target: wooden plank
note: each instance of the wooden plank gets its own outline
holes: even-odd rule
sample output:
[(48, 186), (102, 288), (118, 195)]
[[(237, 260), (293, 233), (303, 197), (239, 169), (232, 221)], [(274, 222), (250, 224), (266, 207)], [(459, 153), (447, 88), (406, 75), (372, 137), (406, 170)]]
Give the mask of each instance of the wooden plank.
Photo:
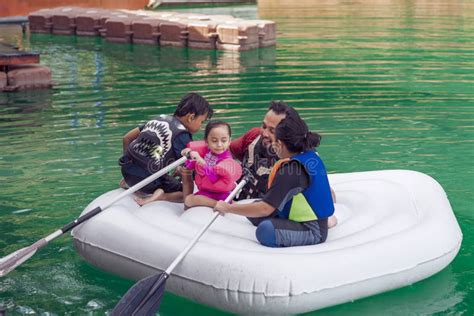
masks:
[(0, 66), (15, 65), (28, 64), (32, 64), (39, 63), (40, 59), (40, 54), (38, 53), (21, 51), (14, 47), (5, 43), (0, 43)]
[(28, 23), (28, 17), (24, 16), (14, 16), (12, 17), (1, 17), (0, 20), (0, 25), (17, 24), (24, 24)]

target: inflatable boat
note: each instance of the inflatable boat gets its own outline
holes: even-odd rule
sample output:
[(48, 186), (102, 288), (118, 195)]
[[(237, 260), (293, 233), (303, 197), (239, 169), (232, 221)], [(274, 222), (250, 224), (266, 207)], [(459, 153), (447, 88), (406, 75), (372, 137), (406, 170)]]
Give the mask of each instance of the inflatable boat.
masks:
[[(167, 291), (222, 310), (242, 314), (289, 314), (302, 313), (358, 299), (405, 286), (424, 279), (442, 270), (453, 260), (460, 249), (462, 234), (444, 190), (434, 179), (421, 173), (410, 171), (394, 170), (329, 175), (329, 180), (337, 195), (336, 212), (339, 224), (330, 230), (327, 241), (320, 245), (283, 248), (270, 248), (260, 245), (255, 238), (255, 229), (246, 218), (231, 214), (219, 217), (174, 271), (167, 283)], [(182, 203), (156, 202), (139, 207), (131, 197), (126, 197), (72, 231), (76, 250), (92, 265), (125, 278), (136, 280), (164, 271), (195, 235), (213, 216), (211, 208), (198, 207), (183, 211)], [(124, 190), (118, 189), (100, 196), (85, 209), (84, 213), (120, 194)]]

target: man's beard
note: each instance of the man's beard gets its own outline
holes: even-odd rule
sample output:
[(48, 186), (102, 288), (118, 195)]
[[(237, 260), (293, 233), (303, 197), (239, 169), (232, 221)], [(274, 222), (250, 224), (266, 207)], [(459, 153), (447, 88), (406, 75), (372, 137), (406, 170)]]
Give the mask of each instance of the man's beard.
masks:
[(271, 147), (272, 143), (272, 140), (270, 138), (266, 138), (262, 137), (262, 144), (263, 146), (269, 148), (267, 147)]

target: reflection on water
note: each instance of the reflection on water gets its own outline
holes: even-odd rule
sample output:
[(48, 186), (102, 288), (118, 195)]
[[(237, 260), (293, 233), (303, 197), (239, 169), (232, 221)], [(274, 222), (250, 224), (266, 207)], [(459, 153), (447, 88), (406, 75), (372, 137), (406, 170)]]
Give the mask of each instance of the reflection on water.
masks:
[(271, 66), (275, 64), (276, 56), (276, 47), (269, 47), (263, 49), (253, 50), (246, 52), (239, 52), (227, 51), (221, 52), (221, 57), (217, 65), (218, 73), (226, 74), (243, 72), (249, 69), (254, 69), (260, 67), (266, 67)]
[[(305, 1), (292, 3), (260, 0), (258, 14), (278, 22), (278, 42), (276, 47), (239, 53), (138, 45), (111, 44), (102, 39), (38, 34), (22, 37), (20, 29), (1, 33), (11, 41), (41, 53), (41, 62), (51, 68), (55, 85), (52, 90), (0, 94), (0, 256), (27, 245), (76, 217), (91, 200), (103, 192), (116, 188), (120, 178), (117, 162), (122, 150), (122, 136), (132, 128), (161, 113), (172, 113), (182, 94), (196, 90), (207, 97), (216, 110), (216, 118), (229, 121), (236, 136), (259, 124), (270, 100), (283, 100), (296, 107), (312, 129), (324, 135), (320, 151), (330, 172), (348, 172), (389, 169), (411, 169), (429, 174), (439, 181), (446, 191), (464, 234), (464, 241), (459, 254), (449, 268), (432, 278), (393, 292), (324, 310), (321, 314), (379, 314), (382, 310), (394, 315), (444, 313), (472, 315), (474, 303), (473, 247), (474, 161), (474, 71), (473, 59), (474, 25), (472, 1)], [(133, 283), (92, 268), (75, 253), (68, 236), (55, 241), (18, 269), (0, 280), (0, 303), (16, 313), (29, 312), (62, 314), (103, 313), (109, 310)], [(166, 294), (160, 315), (223, 315), (218, 311)], [(251, 19), (258, 17), (255, 5), (231, 8), (238, 16)], [(201, 13), (230, 13), (220, 9), (196, 10)]]
[(24, 50), (29, 50), (29, 33), (23, 34), (21, 25), (0, 25), (0, 41), (2, 41), (10, 44), (20, 48)]
[(40, 127), (47, 125), (47, 121), (38, 118), (38, 112), (46, 110), (50, 107), (53, 93), (50, 89), (41, 89), (34, 91), (30, 90), (17, 93), (0, 93), (0, 143), (7, 140), (13, 133), (17, 135), (20, 133), (28, 133), (27, 128)]
[[(317, 315), (322, 315), (326, 316), (335, 315), (341, 315), (341, 316), (358, 314), (359, 315), (380, 315), (381, 311), (386, 315), (431, 315), (439, 313), (445, 313), (453, 309), (462, 302), (465, 297), (466, 293), (457, 290), (457, 283), (456, 278), (450, 267), (431, 277), (423, 282), (417, 287), (408, 287), (401, 290), (380, 295), (374, 297), (370, 300), (364, 300), (355, 306), (348, 304), (333, 308), (320, 311)], [(380, 309), (381, 305), (384, 308)]]
[[(364, 19), (370, 19), (370, 23), (376, 24), (382, 22), (378, 19), (384, 19), (388, 18), (397, 23), (405, 23), (405, 19), (399, 19), (398, 14), (402, 13), (405, 18), (415, 17), (428, 19), (433, 22), (432, 17), (439, 17), (444, 18), (448, 16), (460, 17), (461, 16), (468, 18), (474, 16), (472, 1), (454, 1), (432, 0), (382, 0), (360, 1), (318, 0), (302, 0), (298, 1), (284, 0), (258, 0), (258, 9), (260, 17), (279, 17), (306, 18), (313, 17), (323, 18), (327, 17), (338, 18), (350, 18), (347, 20), (339, 20), (340, 23), (356, 23), (369, 22)], [(433, 26), (443, 27), (442, 24), (432, 23)], [(346, 30), (350, 32), (351, 28)]]
[[(263, 49), (240, 52), (236, 51), (223, 51), (211, 50), (185, 49), (170, 47), (159, 48), (159, 46), (139, 45), (127, 45), (124, 48), (122, 44), (105, 43), (103, 50), (105, 58), (107, 58), (120, 61), (131, 67), (143, 67), (143, 71), (147, 73), (150, 69), (185, 70), (187, 73), (191, 68), (190, 76), (199, 76), (215, 74), (236, 74), (247, 69), (262, 66), (269, 66), (275, 64), (276, 54), (276, 47), (271, 47)], [(79, 46), (83, 47), (78, 41)]]

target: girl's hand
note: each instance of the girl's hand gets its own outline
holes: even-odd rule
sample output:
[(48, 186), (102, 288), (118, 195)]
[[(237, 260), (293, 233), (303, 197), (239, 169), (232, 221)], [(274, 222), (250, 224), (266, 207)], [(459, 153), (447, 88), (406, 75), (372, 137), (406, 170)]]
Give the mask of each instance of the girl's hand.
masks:
[(189, 159), (190, 158), (189, 155), (192, 150), (189, 148), (185, 148), (181, 151), (181, 155)]
[(214, 210), (224, 214), (229, 212), (230, 204), (229, 204), (224, 201), (218, 201), (215, 206), (214, 209)]
[(198, 165), (199, 164), (201, 166), (205, 166), (206, 164), (205, 160), (203, 158), (199, 157), (200, 158), (195, 159)]
[(191, 159), (196, 161), (199, 165), (204, 166), (206, 164), (204, 159), (201, 157), (199, 153), (195, 151), (191, 151), (189, 154), (189, 156)]

